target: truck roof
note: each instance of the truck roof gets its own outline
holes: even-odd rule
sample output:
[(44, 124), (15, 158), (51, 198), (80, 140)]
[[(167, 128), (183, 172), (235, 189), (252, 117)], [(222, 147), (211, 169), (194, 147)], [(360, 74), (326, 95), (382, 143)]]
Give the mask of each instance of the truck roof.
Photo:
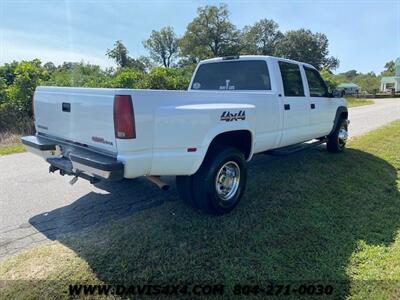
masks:
[(315, 69), (315, 67), (310, 64), (293, 60), (285, 58), (272, 56), (262, 55), (235, 55), (237, 56), (233, 56), (219, 57), (203, 60), (199, 62), (199, 65), (205, 63), (210, 63), (224, 61), (229, 61), (248, 60), (276, 60), (294, 63), (298, 64), (302, 64)]

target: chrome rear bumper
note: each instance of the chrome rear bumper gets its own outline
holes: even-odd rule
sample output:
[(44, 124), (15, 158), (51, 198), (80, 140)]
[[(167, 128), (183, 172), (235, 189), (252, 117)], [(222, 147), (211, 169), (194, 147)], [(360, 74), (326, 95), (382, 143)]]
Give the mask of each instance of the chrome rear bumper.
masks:
[(73, 145), (54, 140), (38, 135), (35, 136), (26, 136), (21, 138), (22, 143), (25, 145), (28, 151), (41, 156), (50, 164), (49, 170), (52, 172), (59, 170), (62, 175), (66, 174), (81, 177), (86, 179), (93, 178), (99, 178), (111, 180), (121, 180), (124, 176), (124, 164), (115, 158), (101, 153), (94, 152), (93, 150), (80, 147), (74, 147)]

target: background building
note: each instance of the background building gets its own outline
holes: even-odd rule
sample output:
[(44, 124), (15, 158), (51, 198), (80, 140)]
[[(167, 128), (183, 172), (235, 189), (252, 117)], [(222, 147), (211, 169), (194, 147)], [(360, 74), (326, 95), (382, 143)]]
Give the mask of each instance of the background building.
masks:
[(382, 77), (380, 91), (383, 92), (391, 91), (394, 89), (395, 92), (400, 92), (400, 57), (396, 59), (395, 64), (395, 76), (388, 76)]
[(351, 83), (342, 83), (338, 85), (337, 89), (344, 92), (344, 94), (348, 95), (352, 95), (360, 93), (361, 89), (357, 84)]

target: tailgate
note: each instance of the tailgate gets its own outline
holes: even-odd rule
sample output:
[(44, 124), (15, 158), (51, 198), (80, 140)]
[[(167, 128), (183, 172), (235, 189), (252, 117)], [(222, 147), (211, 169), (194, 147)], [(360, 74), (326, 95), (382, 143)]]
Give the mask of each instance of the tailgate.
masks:
[(117, 152), (114, 129), (113, 110), (115, 89), (107, 89), (75, 88), (53, 87), (38, 87), (35, 92), (34, 97), (34, 104), (35, 124), (37, 132), (43, 133), (48, 135), (66, 140), (91, 146), (112, 152)]

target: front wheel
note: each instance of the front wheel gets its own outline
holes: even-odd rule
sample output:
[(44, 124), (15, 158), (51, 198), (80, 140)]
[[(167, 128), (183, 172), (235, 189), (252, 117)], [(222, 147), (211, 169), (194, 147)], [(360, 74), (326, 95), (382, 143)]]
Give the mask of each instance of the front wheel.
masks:
[(216, 149), (208, 154), (199, 170), (193, 176), (193, 200), (200, 209), (205, 212), (217, 215), (221, 215), (230, 212), (239, 202), (245, 190), (247, 179), (247, 164), (243, 154), (238, 149), (229, 147), (224, 149)]
[(345, 147), (348, 137), (348, 120), (343, 118), (341, 119), (340, 119), (334, 131), (328, 138), (327, 146), (327, 150), (330, 152), (338, 153), (343, 151)]

